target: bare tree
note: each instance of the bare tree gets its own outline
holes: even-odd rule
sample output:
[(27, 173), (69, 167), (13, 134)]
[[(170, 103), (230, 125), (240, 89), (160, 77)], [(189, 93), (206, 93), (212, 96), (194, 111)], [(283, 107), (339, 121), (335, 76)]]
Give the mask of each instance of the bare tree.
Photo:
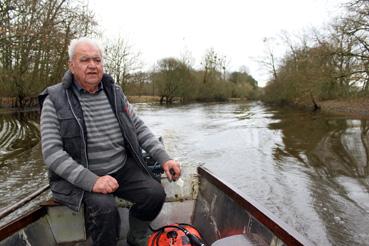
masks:
[(201, 63), (203, 67), (204, 72), (203, 81), (204, 84), (210, 82), (214, 82), (218, 80), (224, 79), (226, 72), (226, 67), (228, 63), (226, 57), (218, 54), (215, 52), (213, 48), (211, 48), (206, 52), (202, 62)]
[(259, 63), (267, 69), (272, 75), (272, 80), (276, 81), (278, 77), (277, 74), (277, 58), (273, 49), (272, 39), (270, 38), (265, 37), (263, 40), (263, 42), (266, 48), (266, 54), (260, 61), (259, 59)]
[(132, 48), (121, 36), (117, 39), (109, 42), (105, 48), (105, 65), (107, 72), (111, 74), (117, 83), (123, 87), (127, 87), (126, 86), (129, 81), (131, 77), (136, 71), (142, 67), (142, 64), (139, 59), (140, 55), (141, 54), (133, 52)]
[(352, 79), (362, 86), (363, 91), (369, 92), (369, 22), (369, 1), (365, 0), (354, 0), (346, 5), (347, 14), (342, 21), (338, 26), (341, 27), (340, 33), (345, 36), (345, 39), (351, 41), (346, 45), (350, 45), (349, 49), (345, 50), (345, 56), (350, 58), (354, 61), (354, 66), (352, 66), (351, 79)]
[(2, 96), (13, 96), (17, 98), (16, 106), (24, 107), (27, 97), (34, 96), (43, 88), (48, 85), (57, 81), (65, 70), (67, 58), (66, 54), (67, 46), (70, 40), (78, 36), (91, 33), (92, 27), (96, 24), (93, 19), (93, 15), (87, 9), (83, 3), (66, 0), (42, 0), (38, 1), (18, 0), (3, 0), (0, 5), (0, 34), (0, 80)]

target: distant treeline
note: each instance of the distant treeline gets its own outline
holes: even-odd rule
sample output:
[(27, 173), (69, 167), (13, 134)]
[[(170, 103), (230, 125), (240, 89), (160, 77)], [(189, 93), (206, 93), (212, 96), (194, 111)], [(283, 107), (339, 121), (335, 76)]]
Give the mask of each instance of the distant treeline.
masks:
[(160, 103), (172, 103), (175, 98), (179, 98), (182, 102), (199, 101), (224, 101), (230, 98), (239, 98), (250, 99), (255, 98), (257, 91), (257, 81), (250, 76), (246, 71), (238, 71), (229, 73), (220, 65), (219, 60), (214, 52), (210, 50), (205, 59), (206, 65), (201, 69), (196, 70), (190, 65), (184, 61), (176, 58), (165, 58), (159, 61), (154, 70), (148, 73), (136, 73), (128, 78), (128, 82), (123, 84), (123, 87), (128, 94), (133, 95), (155, 95), (160, 97)]
[[(35, 1), (23, 0), (0, 0), (0, 98), (8, 98), (2, 101), (11, 102), (11, 106), (18, 107), (28, 106), (35, 98), (39, 92), (47, 86), (59, 82), (67, 68), (67, 48), (70, 40), (82, 36), (90, 36), (101, 37), (98, 31), (98, 25), (93, 14), (87, 7), (87, 1), (57, 0), (39, 0)], [(228, 60), (211, 49), (206, 52), (200, 69), (194, 69), (189, 61), (191, 57), (173, 58), (165, 58), (159, 61), (153, 70), (148, 72), (142, 72), (139, 57), (123, 39), (105, 41), (104, 59), (106, 71), (114, 77), (117, 83), (121, 84), (129, 95), (153, 95), (160, 96), (162, 102), (171, 103), (175, 97), (183, 101), (196, 100), (224, 100), (231, 97), (253, 98), (257, 90), (257, 83), (248, 73), (246, 69), (239, 69), (242, 71), (228, 72), (226, 66)]]
[[(280, 40), (265, 40), (268, 48), (268, 58), (264, 59), (264, 64), (268, 67), (272, 76), (271, 80), (264, 89), (264, 94), (263, 99), (270, 102), (302, 104), (313, 103), (315, 107), (319, 107), (319, 100), (325, 100), (343, 98), (368, 96), (369, 90), (369, 0), (355, 0), (343, 6), (343, 14), (332, 22), (322, 34), (315, 30), (308, 34), (301, 35), (301, 37), (297, 37), (298, 41), (290, 35), (284, 34)], [(288, 51), (282, 58), (278, 59), (273, 48), (277, 42), (285, 44), (289, 47)]]

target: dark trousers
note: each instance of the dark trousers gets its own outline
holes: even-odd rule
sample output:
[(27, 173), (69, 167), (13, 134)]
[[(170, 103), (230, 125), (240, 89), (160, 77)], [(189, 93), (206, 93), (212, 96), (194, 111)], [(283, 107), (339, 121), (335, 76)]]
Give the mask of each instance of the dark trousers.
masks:
[(116, 244), (119, 234), (120, 218), (114, 196), (117, 196), (126, 200), (131, 201), (133, 205), (130, 210), (130, 215), (144, 221), (152, 221), (159, 213), (164, 203), (166, 194), (161, 184), (144, 171), (141, 167), (138, 166), (134, 159), (129, 157), (125, 165), (117, 172), (111, 175), (116, 178), (119, 184), (119, 188), (112, 194), (105, 194), (86, 192), (84, 198), (86, 225), (87, 231), (91, 236), (95, 245), (107, 245), (111, 246)]

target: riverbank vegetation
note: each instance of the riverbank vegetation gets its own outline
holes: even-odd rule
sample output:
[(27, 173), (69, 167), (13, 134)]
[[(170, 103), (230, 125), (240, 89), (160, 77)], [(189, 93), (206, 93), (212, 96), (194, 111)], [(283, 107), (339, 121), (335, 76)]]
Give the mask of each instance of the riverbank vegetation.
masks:
[[(14, 107), (34, 106), (37, 102), (36, 97), (43, 89), (52, 84), (59, 82), (67, 68), (67, 49), (71, 39), (88, 35), (104, 39), (99, 31), (99, 27), (92, 12), (87, 7), (88, 1), (56, 0), (41, 0), (37, 1), (17, 0), (0, 0), (0, 96), (2, 105)], [(139, 56), (123, 38), (113, 40), (105, 39), (104, 61), (106, 69), (124, 89), (128, 95), (135, 95), (158, 96), (161, 103), (172, 103), (175, 98), (184, 101), (198, 100), (202, 101), (217, 100), (225, 100), (232, 97), (251, 98), (257, 90), (257, 83), (245, 69), (229, 72), (227, 66), (227, 58), (218, 54), (212, 49), (206, 51), (200, 68), (196, 69), (190, 64), (191, 56), (185, 56), (181, 58), (170, 57), (161, 59), (151, 71), (143, 71)]]
[[(107, 66), (106, 71), (113, 76), (116, 82), (120, 84), (128, 95), (145, 96), (158, 96), (160, 103), (170, 104), (176, 101), (184, 102), (199, 101), (224, 101), (233, 98), (253, 99), (257, 93), (258, 89), (257, 81), (249, 74), (245, 68), (241, 68), (237, 71), (229, 72), (226, 67), (227, 62), (226, 57), (217, 54), (213, 49), (209, 49), (205, 54), (200, 68), (195, 69), (190, 62), (191, 57), (185, 56), (180, 58), (170, 57), (159, 60), (152, 70), (147, 72), (139, 71), (132, 72), (136, 69), (137, 64), (132, 60), (127, 61), (132, 55), (128, 52), (125, 58), (127, 62), (113, 62), (120, 65), (114, 67), (109, 65), (109, 63), (120, 57), (114, 56), (108, 57)], [(121, 45), (119, 42), (115, 45)]]
[[(284, 32), (279, 39), (265, 38), (264, 42), (267, 49), (266, 55), (261, 62), (270, 73), (271, 79), (264, 88), (259, 88), (258, 83), (249, 73), (246, 66), (230, 72), (229, 65), (230, 58), (224, 56), (211, 47), (205, 51), (199, 66), (195, 67), (189, 51), (180, 57), (163, 57), (149, 70), (144, 71), (140, 56), (124, 38), (108, 39), (103, 37), (93, 13), (89, 10), (87, 1), (57, 0), (41, 0), (37, 1), (17, 0), (0, 0), (0, 104), (13, 107), (36, 106), (38, 93), (48, 86), (59, 82), (67, 68), (67, 48), (71, 39), (86, 35), (96, 37), (104, 41), (104, 60), (106, 72), (112, 75), (116, 82), (121, 85), (128, 96), (137, 96), (145, 98), (158, 98), (160, 103), (203, 101), (224, 101), (232, 98), (251, 99), (261, 99), (266, 102), (288, 104), (309, 105), (319, 110), (327, 100), (365, 98), (369, 94), (369, 2), (365, 0), (352, 0), (343, 7), (344, 11), (339, 18), (334, 19), (325, 30), (315, 30), (296, 36)], [(278, 43), (288, 47), (287, 52), (281, 55), (276, 53), (273, 48)]]
[[(340, 99), (349, 102), (355, 99), (362, 100), (368, 97), (369, 93), (369, 0), (355, 0), (345, 4), (343, 14), (329, 25), (325, 31), (314, 30), (297, 37), (284, 33), (281, 38), (276, 41), (265, 40), (268, 51), (268, 58), (263, 60), (273, 77), (264, 89), (263, 100), (267, 102), (303, 105), (309, 105), (319, 110), (323, 101)], [(288, 52), (279, 59), (273, 51), (273, 45), (277, 42), (282, 43), (289, 47)], [(345, 107), (351, 107), (348, 103)]]
[(93, 33), (93, 29), (96, 25), (92, 13), (88, 11), (85, 5), (81, 5), (72, 1), (62, 0), (45, 0), (39, 1), (17, 0), (0, 0), (0, 96), (6, 99), (1, 102), (10, 102), (11, 106), (18, 107), (28, 106), (35, 102), (34, 98), (43, 88), (60, 80), (66, 68), (67, 54), (67, 48), (71, 39), (81, 35), (88, 35)]

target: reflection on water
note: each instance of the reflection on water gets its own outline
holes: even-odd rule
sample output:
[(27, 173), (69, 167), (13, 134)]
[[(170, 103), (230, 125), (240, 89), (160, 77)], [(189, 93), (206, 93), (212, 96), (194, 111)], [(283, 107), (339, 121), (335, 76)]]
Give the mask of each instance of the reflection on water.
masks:
[[(283, 145), (276, 147), (273, 154), (276, 161), (282, 165), (291, 158), (294, 166), (303, 165), (298, 169), (306, 174), (308, 189), (303, 201), (307, 201), (306, 210), (310, 212), (301, 217), (313, 224), (303, 226), (307, 233), (317, 233), (320, 237), (308, 235), (316, 244), (347, 245), (367, 245), (368, 239), (369, 204), (368, 159), (368, 121), (343, 119), (316, 114), (297, 113), (292, 111), (284, 110), (274, 114), (279, 122), (270, 125), (271, 129), (279, 129), (282, 133)], [(320, 227), (312, 228), (320, 224)]]
[[(163, 136), (168, 153), (182, 162), (204, 162), (206, 166), (218, 175), (264, 206), (317, 245), (369, 245), (369, 226), (368, 131), (369, 126), (367, 121), (340, 118), (327, 115), (296, 111), (289, 109), (269, 107), (257, 102), (250, 103), (194, 104), (166, 107), (148, 104), (135, 104), (138, 113), (157, 135)], [(6, 114), (0, 117), (0, 167), (1, 207), (35, 190), (47, 182), (46, 171), (41, 161), (37, 113), (24, 116)]]
[(43, 185), (47, 183), (45, 168), (41, 160), (40, 143), (40, 136), (38, 127), (38, 116), (37, 112), (13, 112), (9, 113), (4, 113), (0, 114), (0, 201), (0, 210), (23, 198), (36, 190)]

